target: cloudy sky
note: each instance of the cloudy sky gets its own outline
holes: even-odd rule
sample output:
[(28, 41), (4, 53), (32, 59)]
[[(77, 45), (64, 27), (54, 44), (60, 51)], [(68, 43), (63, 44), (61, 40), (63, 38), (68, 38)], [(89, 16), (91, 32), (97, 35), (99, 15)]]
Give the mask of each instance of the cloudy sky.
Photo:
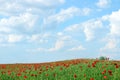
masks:
[(39, 62), (44, 62), (62, 60), (78, 58), (95, 58), (101, 56), (107, 56), (111, 58), (112, 59), (120, 59), (120, 7), (119, 2), (120, 4), (120, 0), (0, 0), (1, 5), (0, 6), (0, 63), (23, 63), (30, 62), (28, 63)]

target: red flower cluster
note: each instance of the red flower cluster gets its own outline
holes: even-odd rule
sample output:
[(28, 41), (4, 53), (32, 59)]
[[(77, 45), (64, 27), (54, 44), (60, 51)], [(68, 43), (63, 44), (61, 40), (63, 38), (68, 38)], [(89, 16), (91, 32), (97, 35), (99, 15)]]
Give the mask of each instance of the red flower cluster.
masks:
[(112, 75), (112, 71), (110, 70), (108, 70), (109, 75), (113, 76)]

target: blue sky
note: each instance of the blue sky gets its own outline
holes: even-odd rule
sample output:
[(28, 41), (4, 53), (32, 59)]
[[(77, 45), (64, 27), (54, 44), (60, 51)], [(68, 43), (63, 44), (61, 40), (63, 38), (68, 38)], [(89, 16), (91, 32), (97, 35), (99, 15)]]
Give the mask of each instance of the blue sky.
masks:
[(44, 62), (55, 61), (62, 60), (80, 58), (96, 58), (100, 56), (106, 56), (111, 58), (112, 59), (119, 59), (120, 53), (120, 4), (119, 6), (120, 0), (0, 0), (1, 5), (0, 6), (0, 63), (23, 63)]

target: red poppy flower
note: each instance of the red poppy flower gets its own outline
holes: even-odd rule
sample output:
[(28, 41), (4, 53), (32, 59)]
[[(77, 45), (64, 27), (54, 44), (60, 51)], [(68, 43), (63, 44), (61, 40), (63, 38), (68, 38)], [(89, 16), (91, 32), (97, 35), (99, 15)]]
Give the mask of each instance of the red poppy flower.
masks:
[(84, 74), (84, 77), (86, 77), (86, 74)]
[(117, 65), (114, 67), (119, 68), (119, 66)]
[(107, 76), (104, 76), (104, 79), (107, 79)]
[(94, 80), (94, 78), (90, 78), (90, 80)]
[(77, 78), (77, 76), (78, 75), (74, 74), (74, 78)]
[(48, 76), (48, 74), (45, 75)]
[(28, 76), (24, 76), (25, 80), (27, 77)]
[(18, 73), (17, 76), (21, 76), (21, 73)]
[(102, 72), (102, 74), (105, 74), (105, 72)]

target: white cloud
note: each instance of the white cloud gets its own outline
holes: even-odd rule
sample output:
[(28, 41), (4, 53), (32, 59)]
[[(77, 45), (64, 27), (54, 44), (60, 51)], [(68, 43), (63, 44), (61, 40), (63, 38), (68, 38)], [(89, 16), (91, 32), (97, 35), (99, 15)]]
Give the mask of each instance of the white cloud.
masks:
[(10, 34), (8, 36), (8, 42), (11, 43), (19, 42), (23, 40), (24, 36), (22, 35)]
[(74, 51), (85, 50), (85, 49), (81, 44), (80, 46), (74, 47), (68, 50), (69, 51)]
[(109, 3), (110, 5), (110, 0), (100, 0), (95, 4), (100, 8), (104, 8), (108, 7)]
[(48, 49), (42, 48), (37, 48), (36, 51), (46, 51)]
[(43, 5), (41, 6), (48, 7), (57, 6), (57, 5), (65, 3), (65, 0), (51, 0), (53, 1), (49, 0), (25, 0), (26, 4), (37, 6), (41, 7), (39, 6)]
[(102, 19), (109, 22), (108, 24), (109, 26), (109, 34), (108, 32), (105, 38), (104, 37), (104, 42), (106, 42), (105, 46), (104, 46), (101, 48), (100, 49), (101, 52), (107, 52), (111, 53), (114, 52), (112, 53), (119, 52), (120, 50), (119, 46), (120, 40), (119, 42), (120, 38), (120, 16), (119, 18), (120, 14), (120, 10), (112, 12), (112, 14), (108, 15), (102, 17)]
[(71, 36), (65, 35), (61, 32), (60, 32), (56, 35), (57, 39), (54, 45), (54, 47), (48, 49), (48, 51), (57, 51), (61, 50), (67, 45), (69, 45), (65, 42), (69, 42), (70, 39), (71, 41)]
[[(15, 0), (4, 1), (6, 0), (0, 0), (0, 3), (2, 3), (0, 6), (0, 16), (1, 14), (0, 21), (0, 34), (4, 34), (5, 36), (6, 37), (2, 36), (2, 38), (0, 35), (0, 40), (1, 44), (3, 42), (9, 43), (20, 42), (22, 40), (20, 35), (16, 36), (18, 35), (16, 34), (23, 34), (26, 35), (24, 41), (29, 42), (34, 42), (45, 43), (49, 41), (45, 38), (47, 38), (48, 34), (40, 35), (42, 36), (36, 35), (37, 34), (40, 34), (38, 32), (41, 26), (42, 20), (44, 17), (49, 15), (55, 11), (53, 10), (57, 8), (56, 7), (65, 3), (65, 0), (51, 0), (53, 1), (49, 0), (25, 0), (23, 1), (19, 0), (13, 1)], [(41, 23), (39, 23), (37, 22), (41, 21)], [(15, 34), (17, 35), (13, 35), (11, 34)], [(35, 35), (33, 34), (34, 33), (35, 33)]]
[(75, 7), (69, 7), (71, 8), (61, 10), (60, 12), (54, 15), (52, 15), (48, 17), (44, 20), (44, 24), (48, 24), (48, 21), (50, 23), (55, 22), (59, 23), (71, 18), (74, 16), (78, 15), (80, 13), (80, 9)]
[(15, 47), (15, 44), (9, 44), (11, 43), (7, 44), (4, 43), (0, 44), (0, 47)]
[(73, 24), (75, 25), (68, 26), (68, 27), (63, 30), (67, 32), (72, 32), (78, 30), (80, 28), (80, 24)]
[(22, 34), (0, 34), (0, 44), (5, 45), (3, 44), (7, 45), (8, 43), (8, 45), (13, 43), (13, 44), (17, 42), (23, 42), (21, 41), (26, 40), (26, 36)]
[(28, 41), (31, 42), (35, 42), (40, 40), (41, 39), (41, 35), (39, 34), (33, 34), (35, 35), (30, 35), (32, 36), (28, 37)]
[(83, 8), (81, 11), (82, 15), (89, 15), (91, 11), (91, 9), (89, 8)]
[(52, 35), (49, 33), (50, 34), (46, 33), (45, 33), (43, 34), (34, 34), (28, 37), (27, 41), (28, 39), (28, 43), (29, 42), (42, 43), (47, 43), (48, 42), (48, 38)]
[(57, 34), (58, 36), (62, 36), (64, 34), (62, 32), (58, 32)]
[(58, 32), (56, 36), (58, 41), (59, 40), (67, 41), (72, 39), (71, 35), (66, 35), (63, 30), (62, 32)]
[(23, 0), (25, 1), (17, 0), (15, 1), (11, 0), (7, 1), (3, 0), (0, 0), (0, 3), (2, 3), (0, 6), (0, 13), (1, 17), (0, 20), (0, 33), (20, 33), (24, 32), (25, 33), (36, 30), (37, 29), (33, 29), (34, 26), (35, 28), (39, 26), (41, 26), (41, 24), (40, 23), (36, 23), (40, 20), (41, 22), (44, 17), (49, 15), (54, 12), (54, 9), (58, 6), (65, 3), (65, 0), (51, 0), (53, 1), (49, 0)]
[(113, 14), (109, 15), (110, 27), (110, 34), (116, 36), (114, 35), (119, 36), (120, 36), (120, 10), (116, 11), (111, 13)]
[[(37, 21), (37, 16), (33, 15), (29, 13), (24, 13), (26, 14), (22, 14), (18, 16), (12, 16), (9, 18), (2, 18), (0, 21), (0, 28), (1, 26), (3, 30), (4, 29), (5, 32), (7, 30), (7, 32), (9, 28), (18, 27), (21, 28), (19, 27), (24, 27), (24, 29), (30, 29), (34, 26), (36, 19)], [(5, 29), (6, 27), (6, 30)], [(7, 28), (7, 27), (8, 27), (8, 28)]]
[(41, 52), (46, 52), (48, 50), (45, 48), (37, 48), (33, 49), (26, 49), (26, 52), (32, 53)]
[[(61, 32), (59, 32), (55, 35), (51, 37), (54, 38), (56, 38), (54, 42), (52, 42), (52, 44), (48, 46), (47, 47), (49, 48), (44, 48), (42, 47), (30, 50), (26, 50), (28, 51), (31, 51), (36, 52), (37, 51), (50, 52), (54, 52), (62, 50), (67, 46), (71, 44), (69, 44), (70, 41), (73, 42), (71, 36), (65, 35)], [(51, 38), (47, 35), (49, 34), (45, 34), (39, 35), (41, 34), (37, 35), (34, 35), (34, 37), (31, 37), (32, 40), (36, 42), (40, 40), (38, 39), (42, 39), (42, 36), (46, 38), (48, 37)]]
[(48, 51), (57, 51), (64, 47), (64, 41), (61, 40), (60, 42), (59, 40), (57, 41), (56, 42), (53, 48), (49, 48)]
[(15, 2), (17, 1), (14, 1), (14, 2), (11, 0), (7, 1), (1, 0), (2, 2), (2, 4), (0, 6), (0, 14), (7, 16), (15, 14), (13, 15), (17, 15), (22, 12), (25, 11), (25, 8), (21, 5)]
[(46, 10), (44, 9), (54, 8), (54, 7), (59, 5), (65, 3), (65, 0), (51, 0), (53, 1), (49, 0), (25, 0), (23, 1), (19, 0), (15, 1), (11, 0), (7, 1), (3, 0), (0, 0), (2, 4), (0, 6), (0, 14), (7, 16), (12, 15), (18, 15), (26, 12), (27, 11), (35, 11), (33, 12), (34, 14), (37, 8), (37, 14), (40, 14), (40, 12), (44, 12)]
[(104, 51), (102, 52), (109, 50), (115, 49), (117, 47), (117, 43), (119, 43), (114, 39), (110, 39), (106, 40), (107, 42), (107, 43), (104, 47), (99, 50), (102, 51)]
[(44, 19), (44, 25), (57, 24), (58, 24), (72, 18), (75, 16), (86, 15), (88, 15), (90, 13), (90, 9), (88, 8), (78, 9), (80, 8), (74, 7), (70, 7), (66, 9), (62, 9), (60, 12), (53, 15), (49, 16), (48, 17)]
[(53, 52), (61, 50), (64, 46), (64, 41), (58, 41), (60, 40), (56, 41), (53, 47), (47, 48), (42, 48), (42, 47), (34, 49), (27, 49), (27, 52), (40, 52), (38, 51), (43, 52)]
[(6, 27), (4, 27), (0, 26), (0, 32), (7, 33), (13, 32), (12, 31), (10, 28)]
[(94, 35), (97, 29), (99, 29), (103, 27), (103, 24), (101, 19), (99, 18), (97, 19), (93, 19), (77, 24), (75, 24), (67, 27), (67, 29), (66, 27), (64, 31), (67, 32), (77, 32), (75, 31), (80, 32), (82, 32), (80, 33), (84, 32), (86, 39), (86, 41), (89, 41), (94, 39), (95, 35)]
[(5, 42), (5, 41), (7, 37), (6, 35), (0, 34), (0, 44), (4, 42)]
[(34, 43), (38, 43), (36, 44), (40, 43), (41, 44), (42, 43), (43, 44), (48, 42), (48, 37), (49, 39), (50, 34), (46, 34), (48, 33), (44, 34), (35, 34), (31, 35), (21, 34), (0, 34), (0, 41), (1, 45), (3, 43), (7, 44), (8, 42), (8, 44), (11, 43), (12, 44), (13, 42), (13, 44), (17, 42), (17, 43), (21, 42)]
[(107, 45), (106, 44), (105, 48), (110, 49), (112, 49), (116, 47), (116, 45), (117, 45), (115, 40), (110, 40), (112, 41), (109, 41)]
[(96, 20), (98, 19), (94, 20), (91, 20), (86, 22), (82, 24), (84, 28), (84, 32), (86, 37), (86, 40), (89, 41), (93, 39), (94, 37), (95, 30), (101, 28), (103, 25), (101, 20), (100, 19)]

